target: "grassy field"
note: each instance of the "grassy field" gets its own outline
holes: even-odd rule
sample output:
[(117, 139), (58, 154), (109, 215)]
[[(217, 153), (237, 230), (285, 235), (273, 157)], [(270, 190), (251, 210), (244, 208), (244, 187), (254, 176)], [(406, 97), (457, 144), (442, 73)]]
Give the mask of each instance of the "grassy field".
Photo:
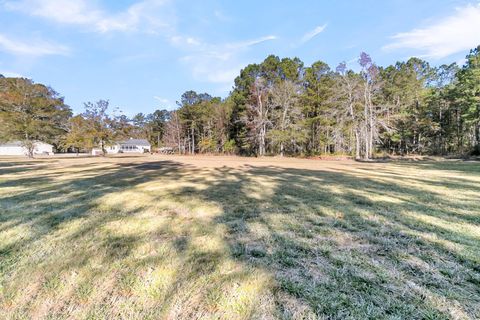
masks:
[(249, 159), (230, 157), (125, 156), (117, 158), (58, 159), (0, 159), (0, 319), (11, 319), (343, 319), (480, 319), (480, 163), (456, 162), (415, 162), (365, 163), (283, 159)]

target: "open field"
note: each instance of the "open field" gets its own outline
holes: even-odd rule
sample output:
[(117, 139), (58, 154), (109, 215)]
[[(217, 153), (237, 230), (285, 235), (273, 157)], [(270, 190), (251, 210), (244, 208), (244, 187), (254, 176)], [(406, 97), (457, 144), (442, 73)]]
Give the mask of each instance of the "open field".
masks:
[(417, 162), (361, 163), (269, 158), (260, 159), (228, 157), (125, 156), (109, 158), (66, 159), (0, 159), (0, 319), (159, 319), (248, 319), (252, 318), (315, 319), (479, 319), (480, 313), (480, 164), (463, 162)]

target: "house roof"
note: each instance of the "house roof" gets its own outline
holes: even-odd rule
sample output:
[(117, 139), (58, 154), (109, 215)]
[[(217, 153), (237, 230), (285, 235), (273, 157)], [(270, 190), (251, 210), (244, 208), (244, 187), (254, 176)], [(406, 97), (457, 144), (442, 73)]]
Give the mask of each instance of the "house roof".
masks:
[[(1, 143), (0, 142), (0, 147), (21, 147), (23, 146), (21, 141), (9, 141), (11, 142)], [(53, 147), (53, 146), (47, 143), (40, 141), (35, 141), (36, 144), (40, 143), (41, 144), (45, 144)]]
[(121, 145), (129, 145), (142, 146), (146, 146), (150, 147), (152, 145), (145, 139), (131, 139), (127, 140), (121, 141), (116, 142)]
[(0, 143), (0, 147), (13, 147), (20, 146), (22, 145), (20, 141), (11, 141), (13, 142)]

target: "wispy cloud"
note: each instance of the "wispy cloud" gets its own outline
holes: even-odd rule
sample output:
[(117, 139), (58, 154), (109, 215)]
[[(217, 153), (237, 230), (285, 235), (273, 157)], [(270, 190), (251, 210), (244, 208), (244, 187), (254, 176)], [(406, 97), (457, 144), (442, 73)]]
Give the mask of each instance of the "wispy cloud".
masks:
[(323, 24), (325, 25), (318, 26), (312, 30), (306, 33), (301, 39), (301, 43), (305, 43), (309, 41), (325, 30), (327, 26), (327, 24)]
[(241, 68), (245, 66), (245, 61), (242, 60), (242, 55), (254, 46), (270, 41), (276, 40), (277, 36), (269, 35), (258, 38), (244, 41), (233, 42), (221, 44), (211, 44), (195, 39), (195, 41), (188, 41), (189, 37), (177, 37), (175, 43), (189, 53), (179, 60), (191, 68), (193, 76), (198, 80), (219, 84), (223, 84), (223, 89), (228, 84), (232, 84), (234, 79), (239, 72)]
[(165, 98), (163, 98), (159, 96), (154, 96), (153, 98), (158, 101), (162, 104), (168, 104), (166, 105), (170, 104), (170, 100)]
[(276, 36), (272, 35), (268, 35), (260, 38), (244, 41), (245, 42), (239, 42), (226, 45), (232, 48), (243, 48), (252, 46), (260, 44), (264, 42), (265, 42), (278, 39)]
[(69, 48), (65, 46), (44, 41), (40, 40), (36, 40), (22, 41), (15, 39), (13, 39), (5, 35), (0, 34), (0, 50), (14, 55), (29, 56), (61, 55), (67, 55), (69, 52)]
[(174, 101), (160, 96), (155, 96), (153, 97), (156, 101), (160, 102), (159, 103), (157, 107), (158, 108), (169, 110), (173, 110), (177, 107), (175, 102), (171, 102)]
[(18, 11), (29, 15), (43, 18), (56, 23), (82, 26), (87, 29), (102, 33), (114, 31), (139, 31), (154, 32), (158, 29), (166, 26), (164, 19), (160, 19), (158, 9), (165, 5), (168, 0), (146, 0), (138, 2), (130, 6), (126, 10), (113, 14), (109, 13), (97, 6), (94, 1), (88, 0), (22, 0), (18, 1), (6, 1), (4, 6), (7, 10)]
[(421, 28), (417, 28), (407, 32), (398, 33), (392, 37), (393, 42), (383, 47), (384, 50), (408, 49), (415, 50), (424, 57), (435, 58), (443, 58), (462, 51), (468, 50), (480, 44), (480, 4), (474, 5), (471, 4), (455, 10), (454, 14), (448, 16), (433, 24)]

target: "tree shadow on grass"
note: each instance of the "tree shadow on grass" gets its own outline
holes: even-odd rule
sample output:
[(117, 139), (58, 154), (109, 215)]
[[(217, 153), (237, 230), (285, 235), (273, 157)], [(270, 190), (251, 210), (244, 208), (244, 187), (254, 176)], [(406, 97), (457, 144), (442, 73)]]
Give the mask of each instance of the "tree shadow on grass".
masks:
[[(126, 316), (100, 306), (112, 296), (124, 303), (141, 303), (132, 295), (139, 275), (165, 262), (165, 253), (157, 251), (130, 260), (132, 253), (148, 240), (150, 246), (170, 249), (181, 266), (180, 272), (174, 272), (169, 286), (159, 293), (153, 292), (156, 301), (142, 316), (166, 315), (178, 302), (178, 292), (196, 292), (209, 297), (224, 294), (219, 286), (250, 277), (252, 270), (262, 270), (276, 280), (272, 290), (276, 311), (271, 317), (290, 318), (324, 317), (329, 318), (480, 318), (480, 275), (479, 236), (474, 232), (479, 220), (480, 204), (472, 201), (465, 205), (436, 192), (424, 190), (414, 184), (436, 186), (450, 183), (449, 187), (459, 192), (476, 190), (478, 180), (456, 179), (454, 183), (432, 179), (403, 177), (400, 170), (381, 169), (386, 175), (369, 177), (356, 171), (338, 172), (287, 168), (246, 166), (242, 168), (199, 168), (172, 161), (131, 162), (119, 163), (112, 161), (105, 168), (77, 167), (82, 175), (67, 179), (59, 179), (71, 171), (58, 170), (35, 177), (26, 177), (0, 182), (0, 186), (19, 187), (19, 191), (0, 197), (2, 233), (28, 224), (30, 230), (29, 235), (18, 237), (1, 248), (0, 274), (6, 274), (2, 281), (9, 281), (25, 248), (41, 246), (42, 239), (56, 234), (64, 224), (78, 221), (81, 226), (61, 239), (72, 249), (41, 252), (47, 260), (61, 263), (55, 272), (46, 276), (43, 286), (55, 288), (59, 275), (69, 274), (93, 263), (100, 265), (75, 285), (76, 294), (91, 296), (93, 282), (103, 283), (102, 292), (89, 308), (99, 313), (91, 317)], [(152, 195), (152, 201), (134, 209), (121, 208), (125, 201), (103, 212), (99, 202), (105, 196), (127, 191), (153, 181), (165, 181), (166, 185), (179, 181), (189, 184), (169, 191), (167, 195), (181, 203), (196, 199), (222, 209), (213, 221), (190, 216), (180, 219), (175, 211), (165, 224), (147, 234), (119, 234), (104, 227), (114, 222), (121, 226), (123, 220), (151, 209), (166, 194)], [(226, 245), (229, 257), (245, 267), (232, 273), (221, 272), (225, 257), (217, 251), (206, 251), (194, 241), (218, 226), (224, 227), (227, 232), (222, 240)], [(477, 171), (469, 166), (457, 165), (448, 169), (442, 164), (409, 164), (405, 169), (431, 170), (453, 170), (457, 173), (478, 175)], [(208, 311), (208, 297), (178, 316), (197, 317)], [(244, 314), (254, 316), (259, 304), (253, 304)], [(32, 296), (25, 304), (25, 309), (39, 302)], [(114, 273), (114, 287), (107, 286), (110, 275), (106, 270)], [(202, 288), (191, 287), (200, 278), (205, 278)], [(48, 268), (50, 262), (37, 268)]]
[[(81, 174), (86, 177), (59, 180), (55, 179), (69, 172), (56, 172), (46, 173), (42, 171), (43, 165), (39, 165), (35, 168), (28, 169), (34, 171), (41, 171), (37, 176), (33, 171), (27, 176), (0, 182), (0, 188), (4, 187), (21, 188), (17, 191), (0, 196), (0, 222), (4, 225), (0, 228), (0, 232), (9, 230), (21, 225), (28, 225), (30, 229), (29, 235), (21, 236), (19, 240), (11, 243), (0, 249), (0, 255), (4, 258), (9, 255), (13, 255), (24, 247), (34, 242), (40, 241), (43, 237), (56, 231), (63, 223), (67, 223), (73, 220), (88, 217), (98, 206), (98, 200), (106, 195), (126, 189), (133, 188), (137, 185), (145, 182), (174, 174), (179, 175), (180, 164), (168, 161), (163, 161), (152, 164), (156, 169), (145, 175), (138, 171), (135, 164), (116, 164), (112, 166), (100, 169), (85, 165), (81, 170)], [(101, 221), (95, 221), (99, 224), (118, 216), (119, 212), (101, 215)], [(8, 263), (11, 268), (15, 267), (12, 263)], [(4, 268), (4, 264), (0, 263)]]
[(40, 165), (38, 162), (34, 161), (12, 161), (8, 162), (0, 162), (0, 176), (5, 175), (19, 173), (31, 170), (37, 170), (41, 168), (46, 168), (48, 164), (44, 164)]
[[(250, 167), (243, 170), (215, 169), (215, 181), (208, 189), (196, 192), (199, 197), (222, 206), (224, 214), (216, 220), (230, 229), (228, 240), (232, 256), (246, 263), (261, 267), (272, 272), (278, 283), (276, 298), (280, 314), (285, 317), (297, 317), (302, 312), (330, 318), (443, 318), (464, 317), (476, 318), (480, 316), (480, 257), (477, 250), (480, 245), (480, 235), (468, 230), (450, 228), (450, 224), (478, 226), (480, 207), (479, 203), (469, 203), (470, 216), (458, 215), (456, 211), (464, 206), (438, 194), (409, 186), (402, 186), (409, 178), (395, 177), (395, 184), (345, 173), (268, 167)], [(251, 189), (261, 179), (268, 181), (269, 185)], [(456, 182), (454, 188), (461, 189), (461, 182)], [(309, 311), (305, 311), (303, 303), (308, 303)], [(469, 189), (476, 185), (471, 183), (464, 188)], [(376, 196), (391, 197), (376, 200)], [(463, 167), (457, 166), (454, 170), (461, 171)], [(191, 188), (184, 193), (192, 193)]]

